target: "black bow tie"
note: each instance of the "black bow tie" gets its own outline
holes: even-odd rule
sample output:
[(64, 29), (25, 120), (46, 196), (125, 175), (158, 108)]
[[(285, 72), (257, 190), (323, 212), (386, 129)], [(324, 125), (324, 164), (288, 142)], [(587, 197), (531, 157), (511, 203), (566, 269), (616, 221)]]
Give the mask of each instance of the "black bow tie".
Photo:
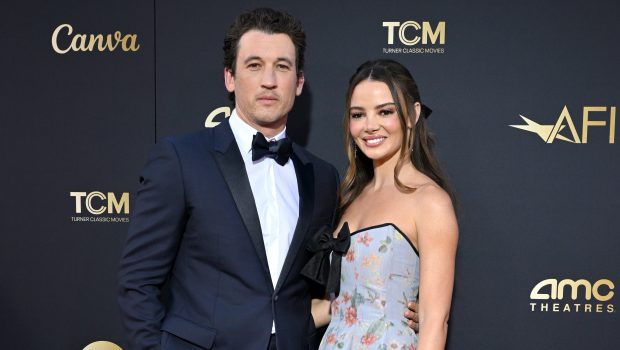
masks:
[(284, 166), (287, 162), (292, 151), (292, 143), (289, 138), (284, 138), (277, 141), (267, 141), (263, 134), (258, 132), (253, 136), (252, 147), (252, 160), (255, 161), (265, 157), (273, 158), (279, 165)]

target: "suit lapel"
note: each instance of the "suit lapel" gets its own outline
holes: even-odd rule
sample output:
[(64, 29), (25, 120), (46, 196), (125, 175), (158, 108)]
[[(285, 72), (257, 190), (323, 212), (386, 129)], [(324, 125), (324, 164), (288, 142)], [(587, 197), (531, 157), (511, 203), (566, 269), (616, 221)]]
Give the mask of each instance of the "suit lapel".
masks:
[(264, 271), (269, 281), (269, 285), (272, 286), (265, 248), (258, 215), (250, 184), (242, 157), (229, 125), (228, 120), (214, 129), (214, 156), (235, 202), (240, 215), (252, 241)]
[(299, 196), (299, 216), (293, 237), (284, 263), (276, 286), (276, 293), (285, 280), (294, 262), (298, 252), (302, 244), (305, 240), (307, 230), (311, 220), (314, 203), (314, 173), (312, 164), (297, 144), (293, 144), (293, 149), (292, 160), (294, 164), (297, 179)]

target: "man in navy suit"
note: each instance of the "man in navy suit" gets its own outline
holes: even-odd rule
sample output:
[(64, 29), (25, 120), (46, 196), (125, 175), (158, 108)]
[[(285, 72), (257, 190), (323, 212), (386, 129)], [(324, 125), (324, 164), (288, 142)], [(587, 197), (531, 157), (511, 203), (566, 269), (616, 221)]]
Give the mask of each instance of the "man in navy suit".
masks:
[(180, 137), (163, 139), (156, 144), (142, 173), (126, 245), (121, 262), (119, 278), (119, 299), (131, 349), (274, 349), (315, 349), (320, 341), (310, 313), (311, 285), (298, 273), (310, 257), (305, 247), (310, 237), (322, 226), (332, 224), (337, 203), (338, 175), (334, 168), (286, 138), (286, 121), (295, 99), (302, 91), (305, 37), (301, 24), (288, 14), (269, 9), (257, 9), (239, 16), (231, 26), (224, 42), (225, 85), (236, 106), (229, 119), (216, 127)]
[[(314, 323), (310, 315), (310, 287), (299, 271), (310, 257), (305, 246), (310, 237), (320, 226), (332, 224), (337, 199), (338, 173), (333, 167), (286, 139), (286, 121), (295, 99), (302, 91), (305, 35), (300, 23), (287, 14), (269, 9), (258, 9), (241, 15), (235, 20), (225, 39), (225, 86), (234, 99), (235, 107), (229, 119), (217, 127), (181, 137), (161, 139), (154, 148), (142, 173), (126, 245), (121, 262), (119, 282), (119, 300), (132, 349), (269, 349), (308, 349), (316, 346)], [(162, 300), (164, 285), (168, 292)]]

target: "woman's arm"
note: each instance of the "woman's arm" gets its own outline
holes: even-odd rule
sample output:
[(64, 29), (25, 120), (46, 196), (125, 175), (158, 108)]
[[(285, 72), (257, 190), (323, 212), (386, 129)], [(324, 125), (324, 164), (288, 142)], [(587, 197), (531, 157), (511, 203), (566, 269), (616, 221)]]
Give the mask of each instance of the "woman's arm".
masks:
[(420, 198), (421, 208), (416, 218), (417, 240), (420, 257), (419, 327), (419, 335), (418, 350), (444, 350), (446, 341), (448, 327), (447, 323), (449, 316), (454, 281), (455, 261), (458, 237), (458, 225), (450, 197), (441, 189), (437, 187), (430, 187), (425, 189)]

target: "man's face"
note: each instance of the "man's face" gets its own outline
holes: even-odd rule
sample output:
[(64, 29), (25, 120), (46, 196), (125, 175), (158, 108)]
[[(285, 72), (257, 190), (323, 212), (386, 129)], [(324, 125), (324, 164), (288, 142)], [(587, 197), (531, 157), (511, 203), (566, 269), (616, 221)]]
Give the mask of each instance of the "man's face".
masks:
[(240, 39), (236, 61), (236, 71), (234, 75), (229, 69), (225, 69), (225, 84), (228, 91), (235, 93), (235, 107), (239, 116), (248, 124), (269, 137), (274, 136), (286, 126), (287, 116), (293, 105), (295, 97), (301, 94), (304, 81), (303, 73), (298, 75), (296, 68), (296, 54), (294, 45), (287, 34), (269, 34), (256, 30), (247, 31)]

